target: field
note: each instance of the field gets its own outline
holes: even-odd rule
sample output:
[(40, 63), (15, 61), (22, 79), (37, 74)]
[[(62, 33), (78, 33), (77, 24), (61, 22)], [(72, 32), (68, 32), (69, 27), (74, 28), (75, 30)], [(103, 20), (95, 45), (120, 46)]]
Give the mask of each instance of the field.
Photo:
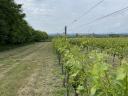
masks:
[(59, 37), (53, 40), (54, 46), (58, 55), (59, 64), (62, 66), (61, 68), (63, 75), (64, 79), (63, 80), (63, 85), (65, 86), (66, 90), (66, 96), (128, 96), (128, 46), (128, 38), (77, 38), (71, 39), (64, 37)]
[(14, 47), (13, 49), (7, 50), (0, 52), (0, 96), (128, 96), (128, 42), (128, 38), (73, 38), (73, 39), (65, 37), (57, 37), (53, 38), (52, 42), (44, 42), (34, 43), (18, 47)]
[(128, 35), (127, 22), (128, 0), (77, 0), (75, 3), (74, 0), (7, 0), (0, 0), (0, 96), (128, 96)]
[(0, 52), (0, 96), (60, 96), (59, 94), (59, 90), (60, 90), (62, 85), (61, 83), (59, 66), (58, 67), (56, 56), (52, 48), (52, 43), (47, 43), (49, 42), (44, 43), (36, 43), (28, 45), (21, 47), (16, 48), (8, 51)]

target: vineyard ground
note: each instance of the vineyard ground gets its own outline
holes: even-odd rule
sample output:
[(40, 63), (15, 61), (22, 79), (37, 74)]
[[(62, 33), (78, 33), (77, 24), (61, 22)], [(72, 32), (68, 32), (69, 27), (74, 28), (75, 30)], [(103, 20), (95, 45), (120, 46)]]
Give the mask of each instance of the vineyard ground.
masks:
[(53, 50), (52, 47), (52, 43), (50, 42), (42, 42), (38, 43), (32, 44), (29, 45), (13, 49), (8, 51), (0, 52), (0, 96), (62, 96), (63, 93), (62, 82), (60, 78), (61, 74), (59, 73), (61, 72), (58, 64), (57, 63), (56, 55), (55, 55)]

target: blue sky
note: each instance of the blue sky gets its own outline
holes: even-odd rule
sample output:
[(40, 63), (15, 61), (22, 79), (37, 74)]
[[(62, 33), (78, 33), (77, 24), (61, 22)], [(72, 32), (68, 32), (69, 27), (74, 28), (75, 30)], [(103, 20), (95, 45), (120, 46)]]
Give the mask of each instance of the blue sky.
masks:
[[(100, 1), (102, 0), (14, 0), (18, 3), (23, 4), (23, 10), (25, 14), (26, 12), (26, 19), (30, 25), (34, 28), (38, 30), (46, 31), (50, 34), (63, 33), (64, 29), (64, 26), (69, 24), (74, 20), (80, 16), (90, 8)], [(126, 11), (120, 14), (106, 18), (102, 20), (95, 22), (89, 25), (83, 25), (90, 22), (98, 18), (113, 12), (119, 10), (128, 6), (128, 0), (104, 0), (104, 2), (103, 2), (89, 13), (81, 18), (79, 21), (73, 24), (71, 25), (73, 26), (68, 26), (68, 33), (111, 33), (124, 33), (128, 32), (128, 11)]]

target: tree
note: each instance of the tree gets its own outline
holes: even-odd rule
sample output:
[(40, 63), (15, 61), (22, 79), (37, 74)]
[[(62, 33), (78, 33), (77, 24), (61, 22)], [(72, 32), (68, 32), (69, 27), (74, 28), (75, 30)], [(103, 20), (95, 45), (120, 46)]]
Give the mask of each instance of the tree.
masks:
[(22, 6), (21, 4), (17, 4), (13, 1), (15, 0), (0, 0), (0, 43), (11, 44), (20, 44), (28, 42), (37, 41), (43, 40), (48, 38), (48, 37), (47, 33), (41, 33), (40, 31), (36, 31), (30, 26), (28, 24), (24, 19), (25, 15), (22, 11)]

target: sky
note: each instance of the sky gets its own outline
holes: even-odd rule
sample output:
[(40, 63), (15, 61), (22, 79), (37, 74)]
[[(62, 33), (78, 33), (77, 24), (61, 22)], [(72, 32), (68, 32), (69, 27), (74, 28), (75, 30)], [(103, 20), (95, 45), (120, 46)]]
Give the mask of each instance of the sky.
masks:
[[(26, 18), (25, 18), (31, 26), (37, 30), (40, 30), (48, 32), (50, 34), (64, 33), (64, 26), (67, 25), (68, 31), (68, 33), (84, 33), (82, 34), (95, 33), (100, 34), (100, 33), (104, 34), (113, 33), (128, 33), (128, 10), (126, 10), (118, 14), (116, 14), (98, 21), (96, 21), (90, 24), (88, 24), (96, 19), (111, 13), (124, 8), (128, 6), (128, 0), (105, 0), (100, 4), (92, 10), (85, 15), (82, 15), (86, 12), (93, 6), (103, 0), (14, 0), (19, 4), (23, 4), (22, 9), (25, 14), (26, 12)], [(78, 21), (74, 23), (71, 22), (75, 20), (78, 19)]]

